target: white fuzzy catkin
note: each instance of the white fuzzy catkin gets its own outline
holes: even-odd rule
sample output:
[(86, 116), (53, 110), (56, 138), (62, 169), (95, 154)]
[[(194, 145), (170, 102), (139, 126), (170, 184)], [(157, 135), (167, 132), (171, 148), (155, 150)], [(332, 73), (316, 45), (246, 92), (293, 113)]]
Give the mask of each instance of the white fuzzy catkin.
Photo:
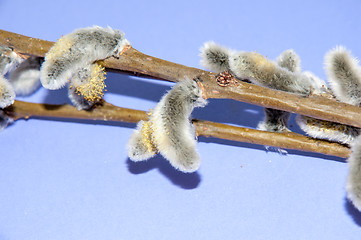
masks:
[[(301, 129), (314, 138), (323, 139), (340, 142), (344, 144), (350, 144), (360, 133), (358, 129), (340, 124), (325, 121), (309, 117), (299, 115), (295, 118), (297, 123)], [(301, 72), (300, 58), (297, 55), (293, 50), (287, 50), (281, 54), (279, 58), (277, 58), (277, 63), (282, 67), (284, 67), (291, 71)], [(315, 83), (316, 89), (312, 89), (312, 94), (321, 94), (327, 91), (326, 83), (311, 72), (306, 71), (301, 73)], [(282, 117), (278, 120), (281, 121)], [(282, 126), (281, 124), (278, 125)]]
[[(345, 48), (340, 46), (333, 49), (326, 54), (325, 59), (325, 69), (328, 76), (331, 89), (334, 94), (339, 101), (359, 106), (361, 102), (361, 69), (356, 58), (352, 56), (350, 51)], [(342, 128), (339, 132), (333, 133), (331, 137), (335, 138), (336, 135), (338, 139), (331, 139), (339, 142), (344, 142), (352, 146), (352, 152), (347, 161), (349, 170), (346, 186), (347, 196), (356, 208), (361, 212), (361, 135), (360, 137), (361, 129), (334, 123), (331, 127), (337, 126), (341, 126)], [(330, 139), (328, 135), (326, 139)]]
[[(282, 132), (289, 131), (288, 126), (288, 121), (291, 114), (287, 112), (270, 108), (264, 108), (265, 115), (265, 119), (258, 124), (257, 129), (264, 131), (278, 132)], [(300, 57), (291, 49), (281, 52), (280, 56), (276, 59), (276, 63), (280, 66), (292, 72), (300, 72), (301, 70)]]
[(32, 93), (40, 87), (40, 70), (42, 59), (38, 57), (30, 57), (25, 60), (14, 70), (10, 74), (9, 80), (14, 89), (15, 93), (18, 95), (28, 95)]
[[(356, 58), (352, 57), (351, 53), (343, 47), (336, 47), (327, 53), (325, 57), (325, 68), (329, 79), (330, 87), (335, 96), (339, 101), (358, 106), (361, 102), (361, 72)], [(361, 130), (358, 128), (337, 123), (325, 121), (303, 116), (299, 116), (296, 120), (301, 129), (311, 136), (315, 138), (325, 139), (345, 144), (351, 145), (360, 134)], [(317, 79), (317, 77), (312, 77), (317, 81), (322, 81)]]
[(284, 67), (280, 67), (277, 63), (266, 58), (260, 54), (255, 52), (238, 52), (231, 57), (229, 63), (231, 71), (240, 79), (248, 79), (255, 84), (274, 89), (289, 92), (305, 95), (311, 94), (313, 89), (319, 89), (320, 87), (308, 77), (302, 73), (292, 72)]
[(229, 69), (238, 79), (247, 79), (255, 84), (274, 89), (289, 92), (305, 95), (317, 92), (321, 92), (319, 83), (310, 78), (308, 74), (301, 74), (300, 59), (296, 53), (291, 49), (284, 52), (279, 56), (276, 62), (270, 60), (258, 53), (254, 52), (235, 51), (219, 45), (213, 42), (206, 42), (200, 49), (201, 65), (210, 70), (216, 72), (221, 72)]
[(212, 41), (209, 41), (204, 44), (200, 49), (200, 55), (201, 59), (200, 64), (207, 69), (218, 73), (227, 70), (229, 70), (229, 57), (233, 54), (233, 50), (231, 50), (225, 47), (219, 45)]
[(330, 122), (309, 117), (299, 115), (296, 117), (296, 121), (300, 128), (310, 136), (314, 138), (320, 139), (324, 139), (341, 143), (351, 145), (355, 139), (361, 132), (359, 128), (349, 126), (333, 122)]
[(346, 186), (347, 196), (358, 210), (361, 211), (361, 136), (356, 139), (356, 140), (352, 148), (352, 152), (350, 156), (347, 161), (348, 163), (349, 173), (348, 173)]
[[(276, 62), (280, 67), (285, 69), (286, 72), (279, 69), (270, 61), (266, 60), (262, 60), (262, 56), (259, 56), (261, 59), (259, 64), (264, 65), (263, 67), (258, 66), (266, 77), (260, 78), (263, 83), (253, 79), (254, 83), (279, 90), (296, 93), (307, 94), (324, 94), (327, 90), (326, 83), (311, 72), (301, 72), (301, 62), (299, 57), (292, 49), (284, 51), (277, 59)], [(358, 131), (354, 128), (322, 121), (308, 117), (298, 116), (297, 122), (306, 133), (316, 138), (337, 139), (343, 143), (348, 143), (353, 140), (353, 136), (357, 136)], [(277, 132), (288, 131), (287, 122), (291, 114), (279, 110), (265, 109), (266, 116), (264, 121), (258, 125), (258, 129), (263, 130)], [(288, 74), (287, 71), (297, 74), (293, 76)], [(259, 72), (255, 74), (261, 76)], [(276, 73), (270, 75), (273, 71)], [(276, 76), (280, 73), (280, 77)], [(251, 66), (253, 63), (247, 65)], [(263, 61), (267, 61), (264, 64)]]
[(68, 92), (68, 96), (71, 102), (77, 109), (78, 110), (87, 110), (91, 109), (94, 105), (94, 102), (89, 101), (84, 98), (80, 93), (75, 90), (77, 89), (73, 87), (69, 87)]
[(148, 159), (155, 155), (158, 151), (154, 143), (155, 139), (154, 135), (153, 124), (152, 124), (149, 119), (148, 121), (142, 121), (138, 122), (136, 130), (131, 135), (127, 145), (128, 153), (129, 158), (134, 162), (147, 160)]
[(343, 102), (358, 106), (361, 102), (361, 69), (358, 64), (358, 60), (352, 56), (351, 52), (345, 48), (340, 46), (331, 50), (326, 54), (325, 59), (325, 68), (329, 83), (330, 83), (330, 87), (337, 99)]
[(0, 130), (1, 130), (5, 129), (8, 125), (14, 122), (14, 119), (10, 116), (3, 111), (5, 110), (0, 109)]
[(306, 71), (302, 72), (302, 76), (303, 75), (310, 79), (313, 84), (311, 90), (312, 94), (317, 95), (327, 94), (328, 90), (328, 88), (326, 82), (318, 77), (313, 73), (309, 71)]
[(268, 108), (264, 108), (265, 117), (263, 121), (262, 121), (258, 124), (257, 129), (262, 131), (281, 132), (285, 132), (290, 131), (288, 128), (288, 121), (290, 117), (290, 113), (280, 110)]
[(166, 95), (164, 95), (153, 111), (149, 112), (149, 120), (139, 122), (137, 128), (132, 135), (128, 143), (128, 154), (131, 160), (136, 161), (146, 160), (158, 152), (162, 155), (177, 169), (184, 172), (194, 172), (200, 167), (200, 157), (196, 150), (196, 139), (195, 130), (189, 118), (194, 107), (201, 107), (205, 106), (207, 102), (202, 96), (202, 91), (195, 81), (185, 80), (175, 85)]
[(19, 64), (23, 61), (23, 59), (11, 49), (7, 47), (1, 46), (0, 47), (0, 75), (4, 75), (10, 71)]
[(297, 73), (301, 72), (301, 62), (300, 58), (293, 49), (288, 49), (283, 52), (277, 57), (276, 61), (279, 66), (285, 68), (290, 71), (293, 72)]
[[(227, 70), (231, 71), (238, 79), (247, 79), (258, 85), (288, 92), (306, 95), (311, 94), (321, 94), (325, 92), (325, 82), (318, 78), (313, 74), (309, 72), (301, 72), (301, 60), (294, 50), (290, 49), (282, 52), (275, 62), (270, 60), (255, 52), (237, 52), (212, 42), (206, 42), (200, 50), (201, 61), (201, 65), (215, 72), (221, 72)], [(284, 111), (266, 108), (264, 121), (260, 122), (257, 127), (260, 130), (267, 131), (280, 132), (289, 131), (287, 124), (290, 114)]]
[(4, 108), (9, 106), (14, 103), (15, 98), (15, 94), (14, 90), (12, 86), (7, 80), (4, 76), (4, 75), (18, 65), (22, 60), (22, 58), (11, 49), (7, 47), (0, 46), (0, 108)]
[(61, 88), (68, 82), (68, 78), (71, 78), (78, 70), (88, 66), (98, 60), (106, 59), (111, 56), (116, 57), (123, 50), (125, 46), (129, 44), (128, 40), (124, 38), (124, 34), (120, 31), (109, 28), (104, 28), (97, 26), (93, 27), (78, 29), (71, 33), (60, 38), (45, 56), (45, 61), (42, 66), (41, 71), (41, 82), (44, 87), (52, 90)]
[(9, 82), (1, 75), (0, 76), (0, 108), (4, 108), (9, 106), (14, 103), (15, 97), (15, 93), (13, 88)]
[(96, 63), (90, 65), (78, 70), (76, 74), (75, 73), (70, 81), (70, 85), (68, 91), (68, 96), (72, 103), (76, 106), (78, 110), (88, 110), (94, 106), (103, 96), (103, 89), (105, 86), (104, 82), (105, 74), (102, 67)]

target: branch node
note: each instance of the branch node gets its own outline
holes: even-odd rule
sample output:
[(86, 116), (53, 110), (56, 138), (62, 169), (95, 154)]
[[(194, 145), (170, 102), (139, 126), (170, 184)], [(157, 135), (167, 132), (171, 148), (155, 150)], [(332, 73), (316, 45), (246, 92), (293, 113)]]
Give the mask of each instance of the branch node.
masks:
[(224, 87), (229, 86), (231, 84), (235, 84), (237, 83), (237, 79), (228, 71), (226, 70), (216, 75), (216, 80), (218, 85)]

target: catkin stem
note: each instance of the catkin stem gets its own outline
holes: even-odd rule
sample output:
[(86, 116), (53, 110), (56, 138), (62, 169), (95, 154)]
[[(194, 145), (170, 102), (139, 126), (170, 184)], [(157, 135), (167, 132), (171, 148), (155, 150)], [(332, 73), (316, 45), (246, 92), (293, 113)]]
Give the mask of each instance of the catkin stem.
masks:
[[(248, 83), (239, 81), (226, 87), (218, 86), (216, 79), (216, 74), (195, 68), (193, 68), (156, 58), (142, 53), (131, 47), (130, 47), (120, 55), (119, 58), (110, 58), (102, 61), (102, 65), (113, 71), (120, 71), (133, 72), (156, 78), (175, 82), (183, 79), (186, 77), (192, 79), (197, 78), (204, 91), (204, 98), (214, 98), (231, 99), (249, 103), (265, 107), (272, 108), (316, 118), (361, 128), (361, 108), (319, 96), (314, 96), (304, 97), (289, 93), (266, 88)], [(0, 45), (11, 47), (20, 53), (28, 55), (43, 56), (50, 48), (55, 43), (0, 30)]]
[[(295, 133), (276, 133), (256, 130), (207, 121), (194, 119), (193, 122), (198, 136), (212, 137), (222, 139), (270, 146), (324, 154), (346, 158), (350, 153), (350, 149), (344, 145), (336, 143), (332, 143), (327, 141), (314, 139)], [(94, 120), (136, 123), (141, 120), (147, 120), (148, 116), (146, 112), (132, 109), (118, 107), (105, 102), (91, 111), (78, 111), (75, 107), (68, 105), (56, 105), (31, 103), (20, 101), (15, 101), (14, 105), (4, 110), (16, 120), (20, 119), (37, 118), (60, 118)]]
[[(164, 80), (176, 82), (185, 78), (198, 79), (199, 85), (203, 88), (204, 98), (227, 98), (257, 105), (286, 111), (357, 127), (361, 127), (361, 110), (357, 107), (318, 96), (303, 97), (293, 94), (270, 89), (243, 82), (237, 81), (225, 87), (217, 85), (217, 75), (214, 73), (174, 63), (146, 55), (129, 46), (118, 58), (111, 58), (101, 61), (102, 65), (112, 71), (130, 72)], [(343, 145), (326, 141), (313, 139), (294, 133), (275, 133), (231, 126), (223, 124), (199, 120), (193, 120), (198, 135), (203, 136), (264, 145), (297, 150), (313, 152), (342, 157), (347, 157), (350, 153), (349, 148)], [(59, 105), (39, 104), (17, 101), (11, 106), (5, 110), (16, 119), (35, 117), (83, 119), (94, 120), (130, 122), (134, 123), (147, 118), (146, 112), (136, 110), (116, 107), (107, 102), (91, 111), (77, 111), (74, 107), (67, 105)], [(0, 45), (11, 47), (20, 54), (42, 57), (55, 43), (0, 30)]]

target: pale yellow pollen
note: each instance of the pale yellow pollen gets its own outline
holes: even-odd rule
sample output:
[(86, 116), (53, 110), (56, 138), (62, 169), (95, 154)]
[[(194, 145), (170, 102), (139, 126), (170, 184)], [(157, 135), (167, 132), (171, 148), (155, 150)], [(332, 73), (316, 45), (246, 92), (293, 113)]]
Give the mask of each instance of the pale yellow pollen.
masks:
[(266, 58), (262, 55), (258, 53), (256, 53), (252, 54), (252, 56), (253, 60), (258, 67), (263, 67), (268, 68), (272, 66), (272, 63)]
[(54, 45), (48, 52), (46, 55), (46, 59), (49, 60), (55, 60), (62, 56), (72, 47), (73, 43), (74, 43), (72, 39), (68, 37), (63, 37), (59, 39), (58, 39), (56, 43)]
[(104, 89), (106, 86), (104, 82), (105, 78), (106, 80), (104, 69), (105, 68), (98, 64), (97, 63), (93, 69), (92, 68), (91, 76), (87, 79), (86, 83), (76, 88), (76, 92), (80, 94), (88, 101), (94, 102), (98, 101), (102, 99), (104, 94)]
[(148, 152), (152, 152), (156, 153), (157, 151), (157, 147), (156, 147), (153, 134), (154, 134), (154, 131), (152, 122), (150, 120), (145, 122), (144, 122), (141, 130), (142, 138), (142, 140), (144, 144), (147, 148)]
[(307, 117), (303, 117), (306, 119), (306, 125), (312, 129), (316, 131), (320, 131), (325, 133), (329, 133), (337, 131), (344, 132), (348, 130), (346, 125), (338, 124), (335, 123)]

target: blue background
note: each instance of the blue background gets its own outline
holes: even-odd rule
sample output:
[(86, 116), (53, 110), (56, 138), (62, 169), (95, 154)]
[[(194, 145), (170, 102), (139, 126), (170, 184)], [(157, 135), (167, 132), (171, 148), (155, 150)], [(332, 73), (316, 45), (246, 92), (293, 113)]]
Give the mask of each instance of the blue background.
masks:
[[(198, 147), (202, 160), (201, 168), (194, 174), (184, 174), (173, 169), (160, 155), (144, 163), (129, 162), (125, 146), (135, 124), (31, 119), (18, 121), (0, 133), (0, 240), (145, 239), (338, 239), (361, 239), (361, 214), (346, 200), (345, 183), (347, 168), (344, 159), (289, 150), (287, 155), (281, 154), (275, 149), (268, 150), (263, 146), (200, 137)], [(292, 48), (301, 56), (303, 69), (311, 71), (325, 80), (323, 61), (325, 52), (337, 45), (345, 45), (356, 56), (361, 56), (361, 38), (360, 1), (310, 1), (136, 1), (27, 1), (1, 0), (0, 5), (0, 28), (29, 36), (53, 41), (77, 28), (99, 25), (123, 30), (133, 47), (147, 54), (186, 65), (200, 68), (198, 50), (204, 42), (211, 40), (238, 50), (256, 51), (273, 59), (286, 49)], [(147, 110), (153, 107), (172, 84), (125, 75), (108, 73), (106, 101), (119, 106)], [(255, 128), (263, 116), (263, 108), (229, 100), (211, 100), (208, 107), (194, 111), (193, 117)], [(40, 89), (31, 97), (18, 99), (35, 102), (58, 103), (69, 103), (66, 89), (54, 91)], [(294, 131), (299, 129), (292, 123)]]

